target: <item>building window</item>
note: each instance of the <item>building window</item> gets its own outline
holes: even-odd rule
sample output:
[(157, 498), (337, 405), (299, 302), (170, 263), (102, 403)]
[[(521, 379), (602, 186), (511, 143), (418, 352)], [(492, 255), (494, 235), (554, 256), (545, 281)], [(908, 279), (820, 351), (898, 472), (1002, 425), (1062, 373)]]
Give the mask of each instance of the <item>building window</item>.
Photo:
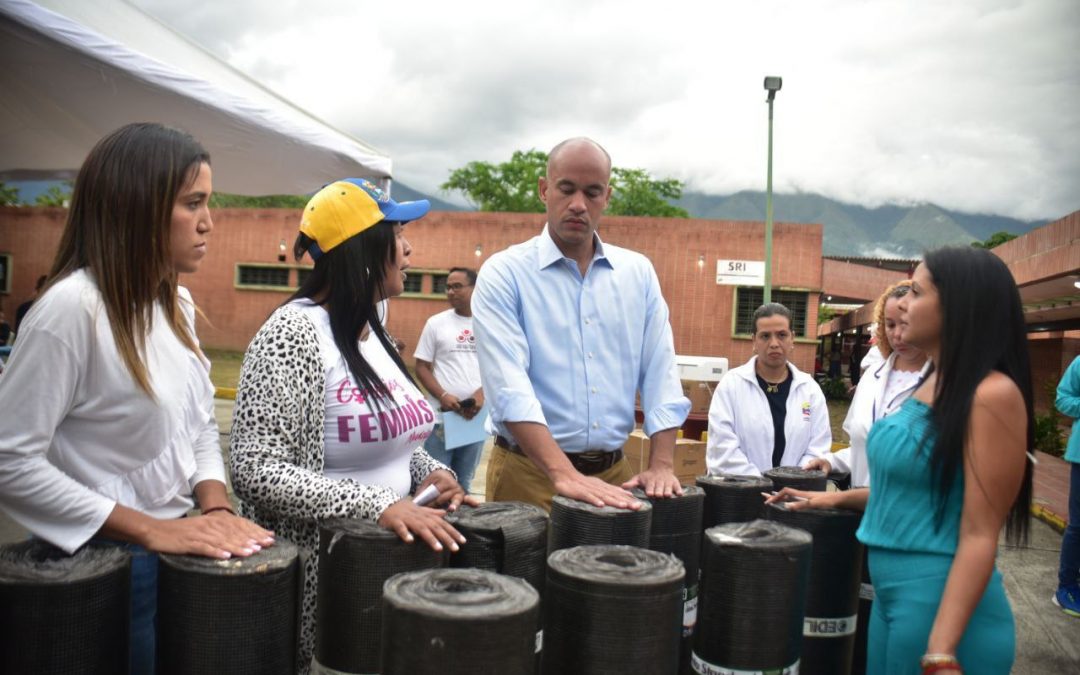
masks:
[[(736, 294), (736, 318), (735, 333), (748, 335), (753, 333), (753, 313), (763, 304), (764, 290), (759, 287), (738, 287)], [(806, 337), (807, 325), (807, 310), (809, 293), (804, 291), (782, 291), (774, 290), (772, 294), (772, 301), (782, 304), (792, 312), (792, 330), (795, 337)]]
[(313, 268), (306, 267), (297, 268), (297, 287), (302, 286), (307, 280), (310, 276), (313, 271)]
[(5, 253), (0, 255), (0, 293), (10, 293), (11, 289), (11, 255)]
[(445, 294), (447, 290), (447, 284), (448, 274), (432, 274), (432, 294)]
[(290, 268), (284, 267), (239, 264), (237, 268), (237, 286), (249, 286), (286, 288), (290, 287), (289, 279), (290, 273)]
[(422, 292), (423, 274), (410, 272), (407, 271), (404, 283), (404, 293), (418, 293)]

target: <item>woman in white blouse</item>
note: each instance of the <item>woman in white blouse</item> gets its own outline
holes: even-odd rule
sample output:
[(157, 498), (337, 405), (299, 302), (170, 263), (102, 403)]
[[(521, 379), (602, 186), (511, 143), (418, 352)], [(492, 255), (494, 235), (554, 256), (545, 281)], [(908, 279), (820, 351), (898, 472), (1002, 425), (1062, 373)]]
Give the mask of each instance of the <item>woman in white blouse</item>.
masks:
[[(32, 534), (70, 553), (94, 537), (124, 545), (132, 551), (132, 673), (153, 673), (157, 552), (201, 555), (223, 559), (248, 555), (273, 543), (272, 532), (235, 515), (227, 497), (208, 367), (193, 330), (195, 310), (189, 293), (178, 285), (178, 274), (196, 272), (205, 254), (212, 223), (207, 205), (212, 188), (209, 155), (189, 134), (155, 124), (130, 124), (106, 136), (91, 150), (75, 181), (68, 218), (47, 285), (22, 323), (20, 339), (0, 380), (0, 508)], [(197, 505), (202, 515), (184, 517)]]
[(852, 487), (866, 487), (870, 484), (866, 455), (866, 442), (870, 429), (875, 422), (892, 413), (912, 394), (924, 378), (929, 367), (926, 353), (904, 342), (901, 334), (899, 300), (909, 292), (911, 283), (908, 279), (889, 286), (876, 303), (874, 317), (877, 324), (876, 345), (886, 360), (868, 368), (858, 385), (843, 426), (850, 439), (850, 446), (833, 454), (833, 470), (850, 470)]

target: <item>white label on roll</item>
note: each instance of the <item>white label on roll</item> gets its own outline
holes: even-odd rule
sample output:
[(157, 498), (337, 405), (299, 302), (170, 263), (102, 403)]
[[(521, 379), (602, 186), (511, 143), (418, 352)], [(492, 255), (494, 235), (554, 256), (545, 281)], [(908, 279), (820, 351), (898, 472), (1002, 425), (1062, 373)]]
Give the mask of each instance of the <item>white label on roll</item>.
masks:
[(873, 601), (875, 598), (875, 592), (872, 584), (864, 583), (860, 583), (859, 598), (862, 600), (869, 600)]
[(804, 637), (822, 638), (843, 637), (855, 634), (857, 625), (857, 614), (849, 617), (817, 618), (807, 617), (804, 620)]
[(785, 668), (770, 669), (764, 670), (740, 670), (727, 668), (706, 662), (699, 657), (695, 652), (691, 652), (691, 664), (693, 672), (702, 675), (798, 675), (799, 671), (799, 661)]
[(683, 626), (682, 633), (683, 637), (687, 637), (691, 636), (697, 619), (698, 597), (698, 585), (695, 584), (693, 587), (683, 589), (684, 610), (683, 617)]
[(539, 653), (542, 651), (543, 637), (543, 630), (539, 630), (536, 634), (535, 641), (535, 653)]

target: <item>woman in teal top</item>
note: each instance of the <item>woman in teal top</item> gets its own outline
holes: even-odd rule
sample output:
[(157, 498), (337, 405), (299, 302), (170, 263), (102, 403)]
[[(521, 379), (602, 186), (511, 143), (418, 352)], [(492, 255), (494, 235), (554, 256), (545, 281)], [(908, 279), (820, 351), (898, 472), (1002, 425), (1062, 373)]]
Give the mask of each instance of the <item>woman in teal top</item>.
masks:
[(1031, 455), (1034, 430), (1029, 360), (1020, 298), (1011, 274), (1001, 260), (985, 250), (955, 246), (930, 252), (914, 274), (911, 292), (901, 302), (904, 341), (926, 351), (936, 367), (901, 410), (875, 424), (867, 440), (871, 489), (829, 493), (808, 493), (786, 489), (770, 501), (779, 501), (796, 494), (808, 500), (789, 504), (790, 508), (839, 506), (866, 510), (858, 535), (869, 551), (869, 562), (876, 593), (869, 635), (867, 672), (874, 675), (985, 673), (1006, 675), (1011, 669), (1015, 648), (1014, 622), (994, 561), (1001, 527), (1011, 542), (1026, 541), (1031, 492)]

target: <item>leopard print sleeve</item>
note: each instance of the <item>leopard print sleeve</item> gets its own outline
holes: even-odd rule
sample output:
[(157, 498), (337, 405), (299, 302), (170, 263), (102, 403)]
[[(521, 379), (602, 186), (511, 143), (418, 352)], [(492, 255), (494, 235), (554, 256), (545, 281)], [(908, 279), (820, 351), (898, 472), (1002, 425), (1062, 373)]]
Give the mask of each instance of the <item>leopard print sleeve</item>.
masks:
[(231, 434), (230, 461), (235, 493), (258, 512), (279, 519), (311, 522), (333, 517), (358, 517), (376, 521), (386, 508), (398, 500), (396, 492), (388, 487), (363, 485), (353, 480), (335, 480), (324, 476), (324, 408), (325, 374), (315, 325), (301, 313), (286, 305), (278, 309), (256, 335), (248, 349), (242, 365)]
[(431, 472), (442, 469), (448, 471), (457, 479), (456, 473), (448, 466), (438, 461), (425, 451), (421, 445), (413, 451), (410, 461), (410, 473), (412, 484), (411, 492), (415, 492), (418, 486)]

